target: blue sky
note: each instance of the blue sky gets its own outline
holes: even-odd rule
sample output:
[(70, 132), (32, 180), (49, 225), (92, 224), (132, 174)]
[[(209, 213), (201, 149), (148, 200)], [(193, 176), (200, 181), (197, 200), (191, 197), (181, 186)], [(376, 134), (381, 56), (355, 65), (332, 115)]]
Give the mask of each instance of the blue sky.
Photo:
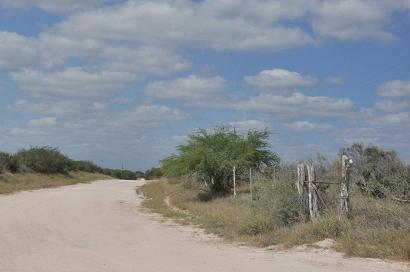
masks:
[(0, 0), (0, 150), (11, 152), (30, 146), (49, 145), (57, 147), (74, 158), (93, 160), (103, 166), (119, 167), (123, 164), (129, 169), (145, 169), (157, 164), (160, 159), (175, 152), (175, 147), (185, 141), (186, 135), (198, 127), (211, 128), (216, 125), (229, 124), (240, 130), (269, 128), (273, 133), (270, 141), (273, 149), (286, 161), (308, 158), (318, 152), (333, 157), (340, 148), (355, 142), (378, 145), (397, 150), (402, 158), (410, 162), (410, 22), (410, 1), (364, 0), (286, 0), (267, 1), (217, 0), (208, 1), (164, 0), (143, 1), (97, 0)]

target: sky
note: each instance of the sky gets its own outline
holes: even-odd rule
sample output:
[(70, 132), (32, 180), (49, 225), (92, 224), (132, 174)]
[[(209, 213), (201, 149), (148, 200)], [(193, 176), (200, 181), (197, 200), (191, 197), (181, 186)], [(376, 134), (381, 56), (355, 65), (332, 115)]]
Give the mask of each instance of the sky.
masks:
[(404, 160), (410, 161), (410, 0), (212, 0), (204, 1), (172, 0), (132, 1), (108, 0), (0, 0), (0, 150), (12, 152), (33, 146), (54, 146), (75, 159), (92, 160), (102, 166), (144, 170), (158, 164), (159, 160), (176, 152), (176, 146), (184, 143), (191, 132), (200, 127), (210, 129), (218, 125), (232, 125), (239, 131), (269, 128), (272, 133), (270, 140), (271, 148), (285, 161), (304, 159), (319, 153), (333, 158), (341, 148), (357, 142), (395, 149)]

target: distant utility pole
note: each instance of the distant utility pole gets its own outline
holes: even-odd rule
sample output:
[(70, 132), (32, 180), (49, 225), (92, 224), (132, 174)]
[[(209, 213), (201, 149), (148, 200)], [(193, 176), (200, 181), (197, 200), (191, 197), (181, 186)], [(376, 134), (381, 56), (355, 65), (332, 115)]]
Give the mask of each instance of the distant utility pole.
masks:
[(250, 189), (251, 201), (253, 201), (253, 197), (252, 186), (252, 168), (250, 168), (249, 171), (249, 179)]
[(233, 189), (234, 197), (236, 197), (236, 168), (234, 165), (233, 170)]

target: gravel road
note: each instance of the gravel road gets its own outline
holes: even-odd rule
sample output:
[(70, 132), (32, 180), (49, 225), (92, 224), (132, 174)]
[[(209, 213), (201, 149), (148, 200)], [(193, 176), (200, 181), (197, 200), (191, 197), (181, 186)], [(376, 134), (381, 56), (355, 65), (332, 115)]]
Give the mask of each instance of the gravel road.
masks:
[(231, 245), (205, 234), (201, 230), (185, 226), (179, 226), (169, 222), (161, 222), (159, 217), (142, 211), (140, 207), (141, 199), (135, 194), (135, 188), (143, 183), (142, 181), (127, 181), (109, 180), (30, 192), (24, 192), (7, 196), (0, 196), (0, 271), (5, 272), (132, 272), (140, 271), (153, 272), (167, 271), (171, 272), (220, 271), (289, 271), (293, 272), (324, 271), (358, 271), (362, 272), (393, 271), (410, 271), (408, 264), (371, 259), (344, 258), (342, 254), (328, 250), (315, 248), (302, 248), (283, 251), (271, 251)]

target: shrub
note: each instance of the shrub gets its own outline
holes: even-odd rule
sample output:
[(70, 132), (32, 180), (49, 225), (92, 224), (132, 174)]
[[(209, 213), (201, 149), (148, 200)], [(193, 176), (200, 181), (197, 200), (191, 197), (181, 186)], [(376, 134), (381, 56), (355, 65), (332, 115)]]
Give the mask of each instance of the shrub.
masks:
[(72, 166), (72, 170), (79, 171), (94, 173), (97, 173), (102, 171), (102, 169), (94, 163), (89, 161), (73, 161)]
[(154, 167), (152, 167), (152, 168), (146, 171), (144, 175), (144, 177), (148, 180), (158, 179), (162, 177), (163, 175), (163, 174), (160, 168)]
[(45, 146), (46, 147), (36, 147), (28, 149), (23, 149), (16, 153), (15, 157), (19, 164), (22, 169), (31, 170), (35, 172), (47, 174), (55, 174), (59, 173), (66, 174), (73, 167), (73, 163), (71, 159), (64, 155), (57, 149)]
[(410, 199), (410, 179), (409, 168), (400, 159), (395, 151), (381, 149), (375, 146), (365, 146), (361, 144), (355, 144), (341, 151), (354, 159), (354, 166), (352, 176), (353, 179), (363, 193), (367, 193), (379, 198), (390, 196), (406, 199)]
[(260, 180), (255, 187), (255, 209), (265, 214), (269, 217), (279, 226), (290, 226), (298, 222), (305, 220), (305, 212), (303, 204), (299, 199), (295, 185), (294, 179), (290, 169), (283, 167), (276, 171), (276, 175), (274, 179)]
[(253, 215), (249, 217), (243, 226), (241, 226), (241, 232), (250, 235), (262, 235), (262, 234), (270, 232), (274, 230), (276, 226), (275, 224), (270, 217), (260, 213), (254, 213)]
[(7, 153), (1, 152), (0, 153), (0, 173), (7, 171), (16, 172), (18, 172), (20, 167), (19, 166), (17, 161), (15, 157)]
[(118, 179), (127, 180), (136, 180), (136, 179), (144, 177), (144, 173), (137, 171), (133, 172), (133, 171), (117, 169), (109, 169), (105, 168), (107, 169), (103, 169), (103, 173), (107, 175), (111, 176)]

